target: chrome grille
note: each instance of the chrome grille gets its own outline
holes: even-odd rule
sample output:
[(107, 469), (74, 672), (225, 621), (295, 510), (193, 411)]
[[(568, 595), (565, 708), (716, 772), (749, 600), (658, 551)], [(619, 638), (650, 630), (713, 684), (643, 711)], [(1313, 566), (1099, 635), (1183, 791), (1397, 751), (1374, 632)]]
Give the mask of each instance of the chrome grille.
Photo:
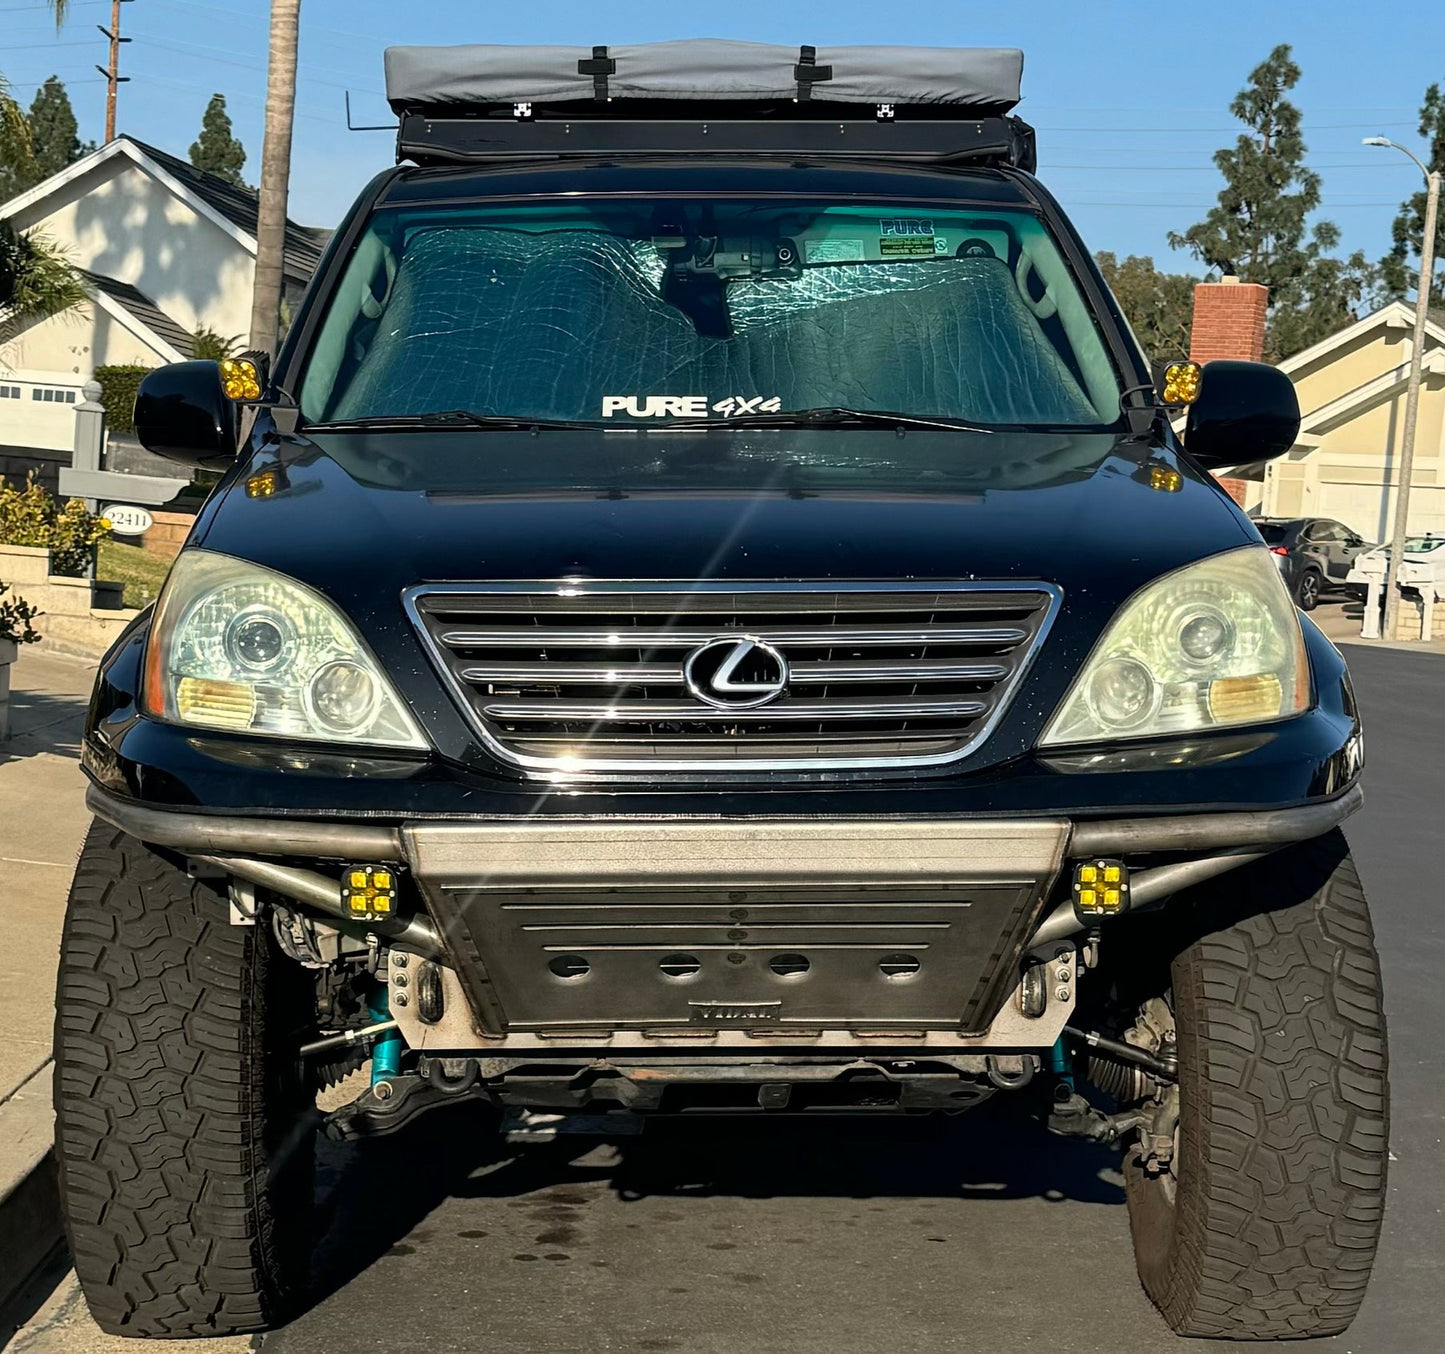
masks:
[[(405, 601), (435, 660), (487, 744), (510, 762), (536, 770), (806, 770), (937, 763), (961, 757), (982, 740), (1004, 709), (1053, 617), (1060, 595), (1052, 585), (984, 583), (718, 584), (569, 582), (561, 583), (427, 585), (410, 590)], [(786, 688), (778, 699), (753, 708), (716, 708), (693, 695), (683, 678), (687, 657), (704, 644), (731, 637), (759, 640), (782, 654), (789, 670)]]

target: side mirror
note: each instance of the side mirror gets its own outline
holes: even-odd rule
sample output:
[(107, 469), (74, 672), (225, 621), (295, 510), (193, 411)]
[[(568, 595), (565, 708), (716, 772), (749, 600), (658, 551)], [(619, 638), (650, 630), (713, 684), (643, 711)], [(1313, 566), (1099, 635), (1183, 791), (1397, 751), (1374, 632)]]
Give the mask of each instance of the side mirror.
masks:
[(226, 396), (218, 361), (196, 360), (168, 365), (151, 372), (141, 381), (135, 402), (134, 423), (137, 438), (147, 450), (177, 462), (206, 469), (223, 469), (234, 460), (238, 447), (238, 405)]
[(1189, 407), (1183, 441), (1191, 460), (1208, 470), (1269, 460), (1286, 452), (1295, 444), (1301, 423), (1297, 394), (1288, 376), (1268, 364), (1221, 359), (1203, 365), (1197, 395)]

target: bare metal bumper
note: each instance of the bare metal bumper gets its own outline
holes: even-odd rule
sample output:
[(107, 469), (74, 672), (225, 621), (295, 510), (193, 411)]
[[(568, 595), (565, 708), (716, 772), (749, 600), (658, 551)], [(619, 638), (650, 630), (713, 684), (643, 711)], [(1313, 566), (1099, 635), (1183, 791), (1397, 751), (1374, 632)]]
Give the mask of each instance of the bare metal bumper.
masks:
[[(461, 1050), (753, 1050), (768, 1044), (825, 1049), (981, 1050), (1043, 1048), (1054, 1043), (1074, 1006), (1077, 962), (1071, 933), (1043, 920), (1067, 858), (1185, 850), (1207, 858), (1190, 864), (1216, 873), (1288, 842), (1320, 836), (1360, 806), (1357, 786), (1333, 801), (1259, 813), (1233, 812), (1074, 823), (1066, 819), (818, 818), (483, 819), (382, 825), (218, 817), (139, 806), (92, 787), (87, 800), (97, 816), (144, 840), (196, 855), (405, 862), (445, 943), (446, 1019), (425, 1027), (408, 1003), (393, 1008), (413, 1047)], [(1025, 960), (1046, 964), (1048, 1001), (1043, 1017), (1023, 1016), (1018, 985)], [(1161, 866), (1160, 889), (1177, 881)]]

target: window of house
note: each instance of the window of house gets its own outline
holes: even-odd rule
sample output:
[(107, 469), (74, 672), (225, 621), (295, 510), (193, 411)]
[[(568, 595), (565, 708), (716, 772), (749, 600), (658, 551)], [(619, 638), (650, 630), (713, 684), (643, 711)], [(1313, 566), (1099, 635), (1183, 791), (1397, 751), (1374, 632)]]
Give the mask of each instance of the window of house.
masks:
[(40, 387), (34, 387), (31, 392), (33, 401), (68, 404), (72, 405), (76, 403), (76, 392), (72, 390)]
[(0, 399), (17, 399), (21, 398), (21, 390), (19, 386), (6, 385), (0, 384)]

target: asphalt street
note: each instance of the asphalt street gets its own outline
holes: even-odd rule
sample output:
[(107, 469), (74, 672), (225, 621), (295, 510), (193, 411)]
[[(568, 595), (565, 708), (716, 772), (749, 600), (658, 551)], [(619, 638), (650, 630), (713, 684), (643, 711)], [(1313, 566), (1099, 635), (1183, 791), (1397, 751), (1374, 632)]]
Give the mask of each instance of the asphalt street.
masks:
[[(310, 1313), (262, 1341), (265, 1354), (398, 1349), (585, 1354), (595, 1351), (678, 1351), (682, 1354), (852, 1354), (863, 1351), (1026, 1350), (1158, 1354), (1222, 1347), (1173, 1338), (1142, 1294), (1134, 1273), (1120, 1179), (1112, 1152), (1047, 1136), (1000, 1099), (974, 1114), (947, 1120), (691, 1120), (653, 1123), (643, 1136), (605, 1144), (583, 1138), (523, 1149), (505, 1147), (465, 1110), (417, 1123), (410, 1133), (326, 1156), (327, 1232), (316, 1256), (317, 1299)], [(1371, 900), (1384, 959), (1393, 1066), (1393, 1159), (1385, 1238), (1364, 1312), (1345, 1337), (1290, 1345), (1293, 1350), (1427, 1354), (1445, 1347), (1437, 1306), (1445, 1272), (1445, 1084), (1441, 1084), (1445, 956), (1440, 859), (1445, 819), (1445, 658), (1347, 646), (1366, 722), (1368, 803), (1347, 829)]]

